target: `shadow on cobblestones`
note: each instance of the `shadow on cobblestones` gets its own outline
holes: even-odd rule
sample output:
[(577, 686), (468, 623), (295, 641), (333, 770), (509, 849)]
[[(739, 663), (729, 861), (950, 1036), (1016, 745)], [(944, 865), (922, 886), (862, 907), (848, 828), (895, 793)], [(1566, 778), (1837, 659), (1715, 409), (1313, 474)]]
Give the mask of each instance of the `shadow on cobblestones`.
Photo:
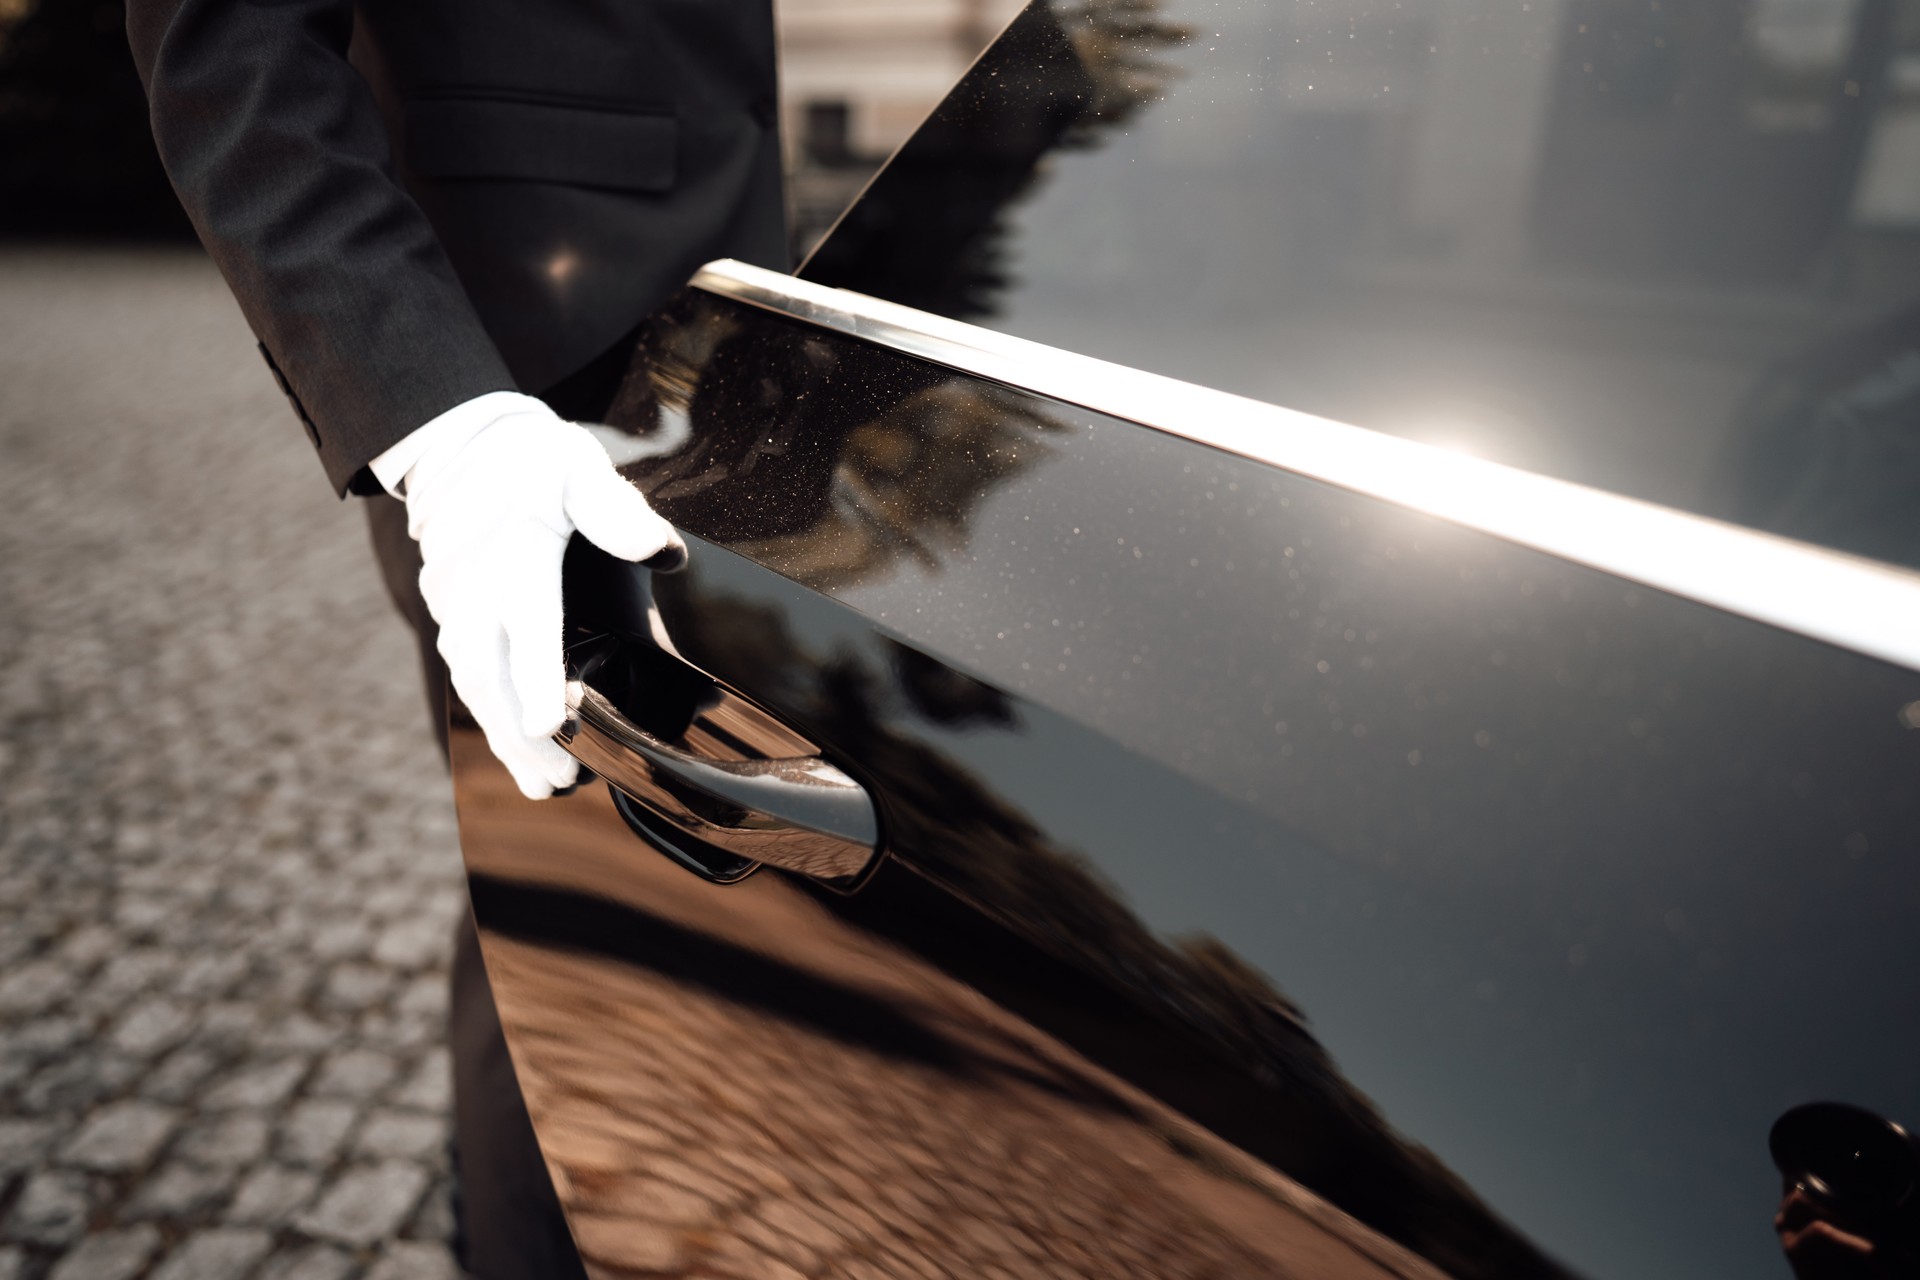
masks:
[(446, 1252), (444, 970), (461, 878), (449, 790), (422, 711), (412, 644), (384, 597), (355, 512), (335, 502), (215, 272), (197, 254), (14, 250), (0, 252), (0, 1280), (414, 1279), (453, 1275)]

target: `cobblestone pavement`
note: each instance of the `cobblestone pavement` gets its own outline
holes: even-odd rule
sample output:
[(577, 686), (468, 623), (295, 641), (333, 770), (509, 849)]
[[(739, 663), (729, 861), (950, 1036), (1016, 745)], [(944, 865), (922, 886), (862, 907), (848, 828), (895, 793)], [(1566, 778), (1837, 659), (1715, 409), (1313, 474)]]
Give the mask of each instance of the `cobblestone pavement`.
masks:
[(0, 1280), (345, 1280), (449, 1277), (443, 972), (461, 888), (450, 792), (427, 728), (410, 641), (382, 593), (357, 512), (335, 500), (214, 271), (193, 253), (0, 251)]
[(699, 881), (666, 858), (643, 855), (602, 787), (535, 804), (523, 799), (473, 728), (456, 727), (452, 746), (468, 818), (466, 859), (488, 886), (478, 900), (482, 945), (524, 1092), (590, 1276), (597, 1280), (1443, 1280), (1436, 1269), (1118, 1079), (904, 946), (836, 913), (777, 872), (723, 888)]

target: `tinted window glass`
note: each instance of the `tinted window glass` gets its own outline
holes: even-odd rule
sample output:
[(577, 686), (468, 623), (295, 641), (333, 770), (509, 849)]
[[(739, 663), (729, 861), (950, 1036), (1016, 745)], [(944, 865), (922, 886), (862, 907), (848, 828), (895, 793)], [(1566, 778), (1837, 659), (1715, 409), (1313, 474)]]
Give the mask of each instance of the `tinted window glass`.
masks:
[(1574, 480), (1905, 563), (1920, 563), (1920, 120), (1920, 5), (1911, 0), (1334, 0), (1268, 4), (1226, 0), (1090, 0), (1028, 9), (878, 179), (803, 274), (1052, 344)]

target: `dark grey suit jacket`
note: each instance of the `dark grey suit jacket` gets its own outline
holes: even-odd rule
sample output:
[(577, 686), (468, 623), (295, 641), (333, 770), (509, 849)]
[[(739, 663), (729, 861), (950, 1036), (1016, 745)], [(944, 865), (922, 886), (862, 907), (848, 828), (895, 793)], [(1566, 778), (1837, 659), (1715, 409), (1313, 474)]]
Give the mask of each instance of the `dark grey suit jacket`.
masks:
[(471, 396), (499, 389), (543, 390), (604, 352), (709, 259), (728, 255), (782, 268), (786, 261), (770, 0), (362, 0), (260, 0), (128, 0), (128, 34), (149, 99), (154, 136), (173, 184), (299, 413), (337, 491), (377, 492), (364, 464), (422, 423)]

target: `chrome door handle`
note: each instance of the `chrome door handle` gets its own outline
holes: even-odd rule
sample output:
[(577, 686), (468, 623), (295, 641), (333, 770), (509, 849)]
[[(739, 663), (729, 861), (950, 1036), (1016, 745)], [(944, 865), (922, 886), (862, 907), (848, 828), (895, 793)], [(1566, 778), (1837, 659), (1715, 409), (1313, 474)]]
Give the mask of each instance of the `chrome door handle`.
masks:
[(573, 756), (674, 831), (735, 856), (825, 880), (850, 880), (862, 874), (876, 856), (879, 834), (877, 817), (871, 798), (859, 783), (817, 755), (730, 760), (704, 757), (660, 739), (633, 722), (606, 697), (581, 681), (568, 682), (569, 720), (553, 739)]

